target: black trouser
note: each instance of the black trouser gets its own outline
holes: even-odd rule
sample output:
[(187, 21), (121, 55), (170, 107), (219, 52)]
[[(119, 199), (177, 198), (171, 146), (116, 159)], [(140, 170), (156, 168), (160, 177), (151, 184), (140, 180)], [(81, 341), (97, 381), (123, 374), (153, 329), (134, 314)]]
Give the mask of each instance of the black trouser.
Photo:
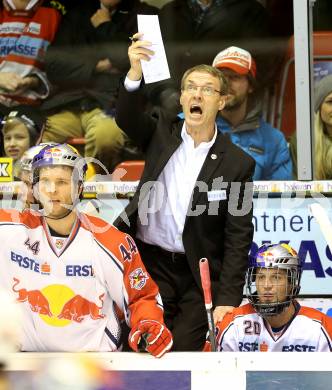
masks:
[(158, 247), (146, 244), (136, 240), (144, 264), (152, 278), (158, 284), (164, 307), (164, 319), (167, 326), (171, 331), (173, 335), (173, 351), (201, 351), (204, 345), (205, 340), (208, 327), (203, 295), (201, 291), (196, 284), (185, 255), (173, 254)]

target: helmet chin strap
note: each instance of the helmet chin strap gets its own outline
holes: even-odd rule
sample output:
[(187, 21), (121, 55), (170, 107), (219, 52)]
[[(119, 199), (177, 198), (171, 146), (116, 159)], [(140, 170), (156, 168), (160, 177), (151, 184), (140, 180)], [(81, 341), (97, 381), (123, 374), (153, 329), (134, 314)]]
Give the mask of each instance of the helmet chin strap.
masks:
[(68, 210), (68, 212), (61, 216), (57, 217), (53, 217), (45, 215), (43, 216), (46, 218), (54, 220), (60, 220), (67, 217), (73, 210)]
[(54, 217), (46, 216), (44, 214), (45, 218), (48, 218), (54, 220), (60, 220), (67, 217), (74, 209), (80, 201), (79, 196), (73, 203), (71, 208), (67, 210), (69, 211), (63, 215), (58, 217)]
[(292, 301), (293, 300), (289, 299), (287, 300), (279, 303), (261, 304), (257, 302), (253, 303), (253, 305), (255, 309), (258, 313), (260, 315), (263, 317), (270, 317), (275, 316), (280, 314), (288, 307), (289, 307)]
[[(70, 208), (64, 215), (57, 217), (46, 216), (43, 212), (44, 217), (47, 218), (54, 220), (60, 220), (67, 217), (74, 209), (80, 203), (80, 199), (82, 194), (83, 188), (83, 186), (80, 186), (80, 189), (77, 197), (73, 203), (71, 208)], [(38, 200), (38, 197), (40, 197), (35, 195), (37, 194), (34, 194), (34, 197), (37, 202), (43, 207), (42, 203)], [(40, 211), (42, 212), (45, 210), (43, 209)]]

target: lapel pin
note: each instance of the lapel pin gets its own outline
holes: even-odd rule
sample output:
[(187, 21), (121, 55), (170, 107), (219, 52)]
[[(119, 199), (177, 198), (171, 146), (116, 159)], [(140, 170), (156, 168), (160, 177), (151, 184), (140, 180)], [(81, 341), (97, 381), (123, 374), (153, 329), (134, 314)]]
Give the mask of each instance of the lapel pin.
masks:
[(211, 156), (210, 156), (212, 160), (216, 160), (217, 159), (217, 155), (215, 154), (211, 154)]

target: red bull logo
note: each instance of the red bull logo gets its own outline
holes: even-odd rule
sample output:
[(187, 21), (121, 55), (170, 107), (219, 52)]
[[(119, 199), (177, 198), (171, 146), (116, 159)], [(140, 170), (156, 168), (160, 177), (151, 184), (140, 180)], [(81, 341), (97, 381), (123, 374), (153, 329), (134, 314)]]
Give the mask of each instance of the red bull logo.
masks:
[(61, 153), (62, 151), (62, 150), (56, 147), (52, 147), (52, 148), (47, 149), (47, 151), (45, 152), (53, 154), (54, 153)]
[(273, 257), (273, 253), (269, 251), (265, 251), (267, 252), (263, 252), (262, 255), (265, 259), (266, 258)]
[(101, 313), (101, 311), (103, 304), (103, 300), (104, 294), (100, 294), (99, 298), (101, 302), (101, 306), (97, 306), (94, 302), (91, 302), (80, 295), (76, 295), (67, 302), (63, 307), (61, 313), (57, 316), (59, 319), (63, 318), (77, 322), (81, 322), (85, 316), (90, 316), (93, 320), (97, 320), (105, 317), (105, 315)]
[(14, 282), (12, 289), (15, 293), (18, 293), (17, 302), (28, 302), (32, 311), (34, 312), (52, 317), (52, 313), (51, 313), (48, 301), (41, 291), (37, 290), (32, 290), (28, 291), (28, 290), (24, 288), (16, 289), (16, 287), (20, 282), (20, 280), (16, 278), (13, 278)]
[(273, 253), (269, 251), (266, 251), (258, 255), (256, 261), (258, 265), (264, 267), (264, 266), (268, 266), (268, 262), (272, 260), (271, 259), (273, 260)]
[(55, 148), (48, 148), (44, 153), (44, 158), (48, 159), (61, 157), (62, 153), (61, 149)]
[(42, 320), (48, 324), (48, 325), (60, 327), (67, 326), (73, 321), (80, 324), (85, 318), (89, 318), (93, 320), (97, 320), (105, 318), (105, 316), (102, 312), (104, 294), (99, 295), (100, 307), (96, 303), (85, 298), (81, 295), (77, 294), (70, 288), (68, 286), (55, 284), (47, 286), (40, 290), (28, 290), (25, 288), (17, 288), (21, 281), (17, 278), (13, 278), (14, 284), (13, 282), (12, 290), (18, 294), (16, 301), (19, 302), (28, 302), (30, 308), (34, 313), (38, 313)]

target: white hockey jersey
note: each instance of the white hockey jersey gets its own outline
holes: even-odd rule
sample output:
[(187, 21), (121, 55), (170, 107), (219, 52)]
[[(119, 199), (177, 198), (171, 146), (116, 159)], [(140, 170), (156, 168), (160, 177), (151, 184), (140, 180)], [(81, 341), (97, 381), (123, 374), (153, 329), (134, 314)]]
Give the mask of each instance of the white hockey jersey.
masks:
[(327, 316), (315, 309), (307, 307), (302, 307), (296, 302), (298, 306), (298, 312), (290, 323), (278, 333), (274, 333), (269, 325), (255, 310), (251, 304), (244, 305), (237, 308), (231, 313), (226, 315), (218, 327), (220, 330), (217, 336), (218, 351), (249, 352), (332, 352), (332, 318)]
[(21, 350), (26, 351), (116, 351), (120, 346), (120, 318), (123, 314), (131, 327), (144, 319), (152, 319), (163, 323), (163, 311), (158, 289), (144, 267), (134, 241), (130, 236), (119, 231), (99, 218), (79, 214), (68, 239), (56, 239), (50, 235), (48, 227), (43, 217), (38, 213), (28, 210), (21, 213), (15, 210), (0, 210), (0, 238), (1, 242), (0, 259), (1, 268), (0, 279), (0, 287), (10, 292), (23, 311), (22, 335)]

